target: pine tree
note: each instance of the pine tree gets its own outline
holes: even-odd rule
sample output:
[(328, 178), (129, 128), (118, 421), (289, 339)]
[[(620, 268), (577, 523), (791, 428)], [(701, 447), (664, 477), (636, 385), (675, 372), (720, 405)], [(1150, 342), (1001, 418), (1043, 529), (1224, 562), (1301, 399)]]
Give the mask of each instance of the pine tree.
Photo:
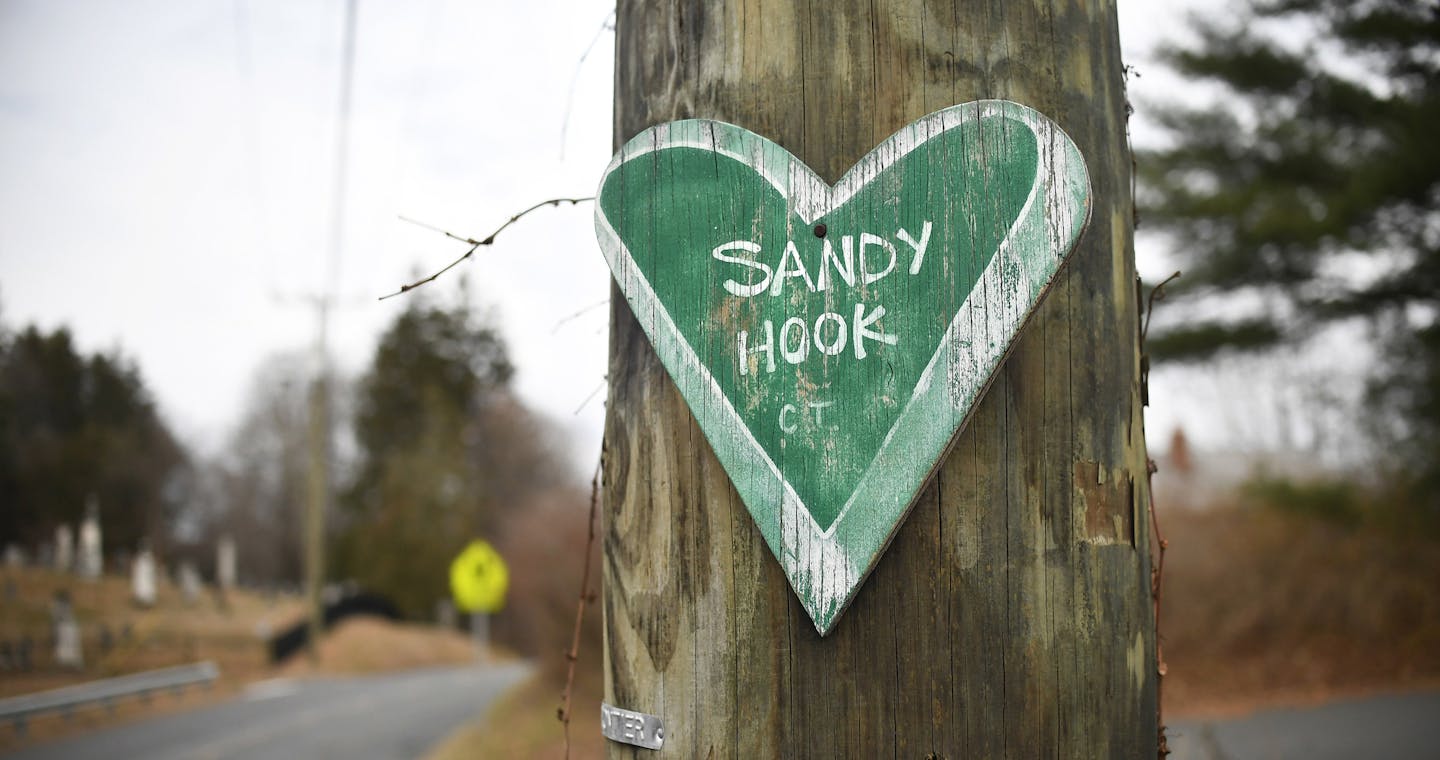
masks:
[(1164, 104), (1155, 115), (1171, 139), (1167, 148), (1139, 153), (1141, 221), (1168, 234), (1185, 271), (1184, 287), (1172, 295), (1189, 305), (1184, 323), (1151, 336), (1149, 351), (1158, 360), (1203, 358), (1221, 349), (1262, 350), (1300, 341), (1344, 320), (1365, 323), (1382, 349), (1370, 383), (1371, 414), (1409, 473), (1440, 487), (1440, 209), (1440, 3), (1430, 0), (1250, 0), (1241, 13), (1225, 20), (1193, 19), (1198, 43), (1166, 51), (1166, 60), (1178, 73), (1217, 86), (1220, 96), (1200, 103)]
[(450, 560), (473, 538), (495, 538), (506, 519), (538, 492), (569, 480), (545, 423), (533, 417), (509, 390), (514, 368), (499, 329), (463, 304), (444, 308), (415, 297), (382, 335), (372, 362), (357, 384), (353, 421), (358, 458), (355, 471), (340, 501), (341, 534), (336, 553), (337, 574), (387, 596), (410, 616), (428, 616), (436, 599), (447, 596)]
[(142, 537), (163, 548), (182, 506), (175, 485), (188, 465), (188, 457), (159, 414), (134, 362), (120, 354), (85, 354), (77, 350), (67, 329), (61, 328), (48, 333), (31, 326), (12, 335), (0, 333), (0, 545), (12, 542), (34, 545), (53, 535), (55, 525), (78, 523), (91, 496), (99, 501), (106, 549), (133, 549)]

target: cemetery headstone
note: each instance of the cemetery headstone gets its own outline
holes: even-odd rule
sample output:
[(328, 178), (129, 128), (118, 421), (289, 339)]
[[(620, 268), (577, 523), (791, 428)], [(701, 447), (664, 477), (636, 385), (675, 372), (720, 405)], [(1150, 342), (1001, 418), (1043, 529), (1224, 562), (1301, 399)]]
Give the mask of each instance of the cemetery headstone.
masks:
[(147, 546), (141, 548), (134, 558), (131, 568), (132, 598), (136, 605), (147, 608), (155, 605), (157, 594), (156, 565), (153, 553)]
[(51, 614), (54, 639), (54, 661), (58, 667), (78, 669), (83, 668), (84, 662), (79, 623), (76, 619), (73, 606), (68, 593), (64, 591), (57, 591), (52, 599)]
[(234, 538), (228, 535), (220, 538), (217, 544), (216, 553), (216, 581), (221, 590), (228, 590), (236, 586), (237, 576), (237, 547)]
[(61, 524), (56, 529), (54, 552), (54, 568), (60, 572), (71, 572), (74, 568), (74, 537), (71, 527), (67, 524)]
[(77, 571), (80, 577), (93, 580), (99, 578), (102, 572), (102, 539), (99, 515), (99, 503), (92, 495), (87, 504), (86, 515), (80, 527), (78, 563)]

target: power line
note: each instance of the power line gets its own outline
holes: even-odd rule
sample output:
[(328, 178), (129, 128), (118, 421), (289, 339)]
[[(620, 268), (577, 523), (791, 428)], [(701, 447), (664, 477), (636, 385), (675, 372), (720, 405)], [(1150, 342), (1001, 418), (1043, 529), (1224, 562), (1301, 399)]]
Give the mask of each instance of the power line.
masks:
[(345, 16), (341, 66), (340, 88), (336, 128), (335, 153), (333, 165), (332, 204), (326, 294), (332, 294), (338, 286), (344, 237), (345, 210), (349, 162), (349, 137), (352, 106), (354, 63), (356, 55), (356, 26), (358, 0), (347, 0)]
[(311, 659), (318, 659), (318, 642), (323, 629), (322, 587), (324, 583), (326, 518), (330, 499), (330, 405), (328, 375), (328, 338), (331, 303), (338, 288), (344, 237), (345, 206), (349, 153), (349, 135), (356, 39), (357, 0), (347, 0), (345, 8), (339, 101), (337, 117), (332, 195), (331, 223), (326, 280), (321, 295), (316, 301), (318, 315), (317, 372), (309, 397), (309, 445), (310, 467), (304, 531), (306, 544), (305, 569), (309, 624), (308, 648)]

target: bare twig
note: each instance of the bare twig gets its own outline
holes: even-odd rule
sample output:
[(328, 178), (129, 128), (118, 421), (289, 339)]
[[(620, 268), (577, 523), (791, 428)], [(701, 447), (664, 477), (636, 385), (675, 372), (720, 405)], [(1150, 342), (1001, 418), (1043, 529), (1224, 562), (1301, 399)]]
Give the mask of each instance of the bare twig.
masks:
[(401, 216), (401, 220), (439, 232), (452, 239), (469, 244), (470, 248), (463, 255), (429, 276), (408, 284), (402, 285), (396, 292), (383, 296), (378, 300), (385, 300), (405, 293), (433, 281), (472, 256), (479, 247), (491, 245), (500, 233), (523, 217), (540, 208), (547, 206), (558, 206), (563, 203), (577, 204), (582, 202), (593, 201), (594, 197), (580, 197), (576, 198), (555, 198), (542, 201), (514, 215), (483, 239), (479, 240), (461, 236), (428, 224), (423, 223)]
[[(1163, 579), (1165, 559), (1168, 543), (1163, 534), (1155, 508), (1153, 476), (1159, 469), (1155, 461), (1147, 456), (1147, 489), (1149, 493), (1148, 513), (1153, 531), (1156, 550), (1155, 560), (1151, 575), (1151, 586), (1154, 620), (1157, 675), (1156, 688), (1157, 699), (1158, 759), (1164, 760), (1170, 753), (1163, 715), (1163, 681), (1168, 669), (1163, 656), (1161, 625), (1161, 614), (1163, 595)], [(1142, 359), (1142, 372), (1148, 376), (1148, 357), (1145, 344), (1155, 304), (1165, 297), (1164, 288), (1182, 274), (1177, 271), (1153, 288), (1148, 295), (1140, 335), (1140, 347)], [(1142, 384), (1148, 384), (1148, 378), (1142, 378)]]
[(606, 298), (586, 306), (557, 321), (552, 328), (551, 335), (555, 334), (566, 324), (590, 312), (597, 308), (610, 304), (610, 299)]
[(1144, 349), (1144, 344), (1147, 339), (1154, 307), (1157, 302), (1164, 300), (1166, 294), (1165, 289), (1170, 283), (1181, 277), (1181, 272), (1177, 271), (1152, 288), (1148, 296), (1140, 338), (1142, 353)]
[(566, 136), (577, 84), (584, 63), (605, 32), (614, 30), (616, 10), (612, 9), (605, 19), (584, 51), (577, 62), (574, 70), (568, 91), (560, 136), (560, 159), (564, 160)]
[(579, 406), (575, 410), (572, 414), (578, 415), (605, 386), (606, 380), (609, 378), (603, 378), (590, 393), (585, 398)]
[(1139, 71), (1135, 66), (1128, 64), (1122, 64), (1122, 85), (1124, 94), (1126, 122), (1125, 127), (1126, 149), (1130, 156), (1131, 167), (1130, 186), (1130, 198), (1132, 205), (1132, 226), (1137, 229), (1140, 225), (1140, 214), (1136, 197), (1136, 180), (1138, 172), (1138, 164), (1131, 144), (1130, 133), (1130, 119), (1135, 110), (1128, 97), (1128, 84), (1132, 74), (1137, 80), (1141, 76)]
[(1153, 459), (1147, 457), (1147, 481), (1150, 490), (1149, 513), (1157, 550), (1156, 562), (1152, 572), (1152, 594), (1154, 611), (1156, 646), (1157, 680), (1157, 722), (1159, 733), (1159, 748), (1158, 757), (1162, 760), (1170, 753), (1163, 716), (1163, 681), (1168, 669), (1164, 659), (1161, 632), (1161, 613), (1163, 593), (1163, 578), (1165, 559), (1168, 543), (1164, 536), (1156, 515), (1153, 492), (1153, 475), (1159, 469)]
[(570, 753), (570, 739), (569, 735), (571, 702), (576, 664), (578, 660), (583, 620), (586, 606), (595, 596), (589, 591), (591, 563), (590, 559), (596, 532), (596, 520), (600, 483), (604, 465), (604, 448), (592, 479), (587, 539), (584, 557), (584, 564), (571, 647), (566, 654), (567, 664), (567, 675), (565, 687), (561, 697), (561, 703), (557, 711), (557, 718), (563, 725), (565, 757), (568, 760)]

